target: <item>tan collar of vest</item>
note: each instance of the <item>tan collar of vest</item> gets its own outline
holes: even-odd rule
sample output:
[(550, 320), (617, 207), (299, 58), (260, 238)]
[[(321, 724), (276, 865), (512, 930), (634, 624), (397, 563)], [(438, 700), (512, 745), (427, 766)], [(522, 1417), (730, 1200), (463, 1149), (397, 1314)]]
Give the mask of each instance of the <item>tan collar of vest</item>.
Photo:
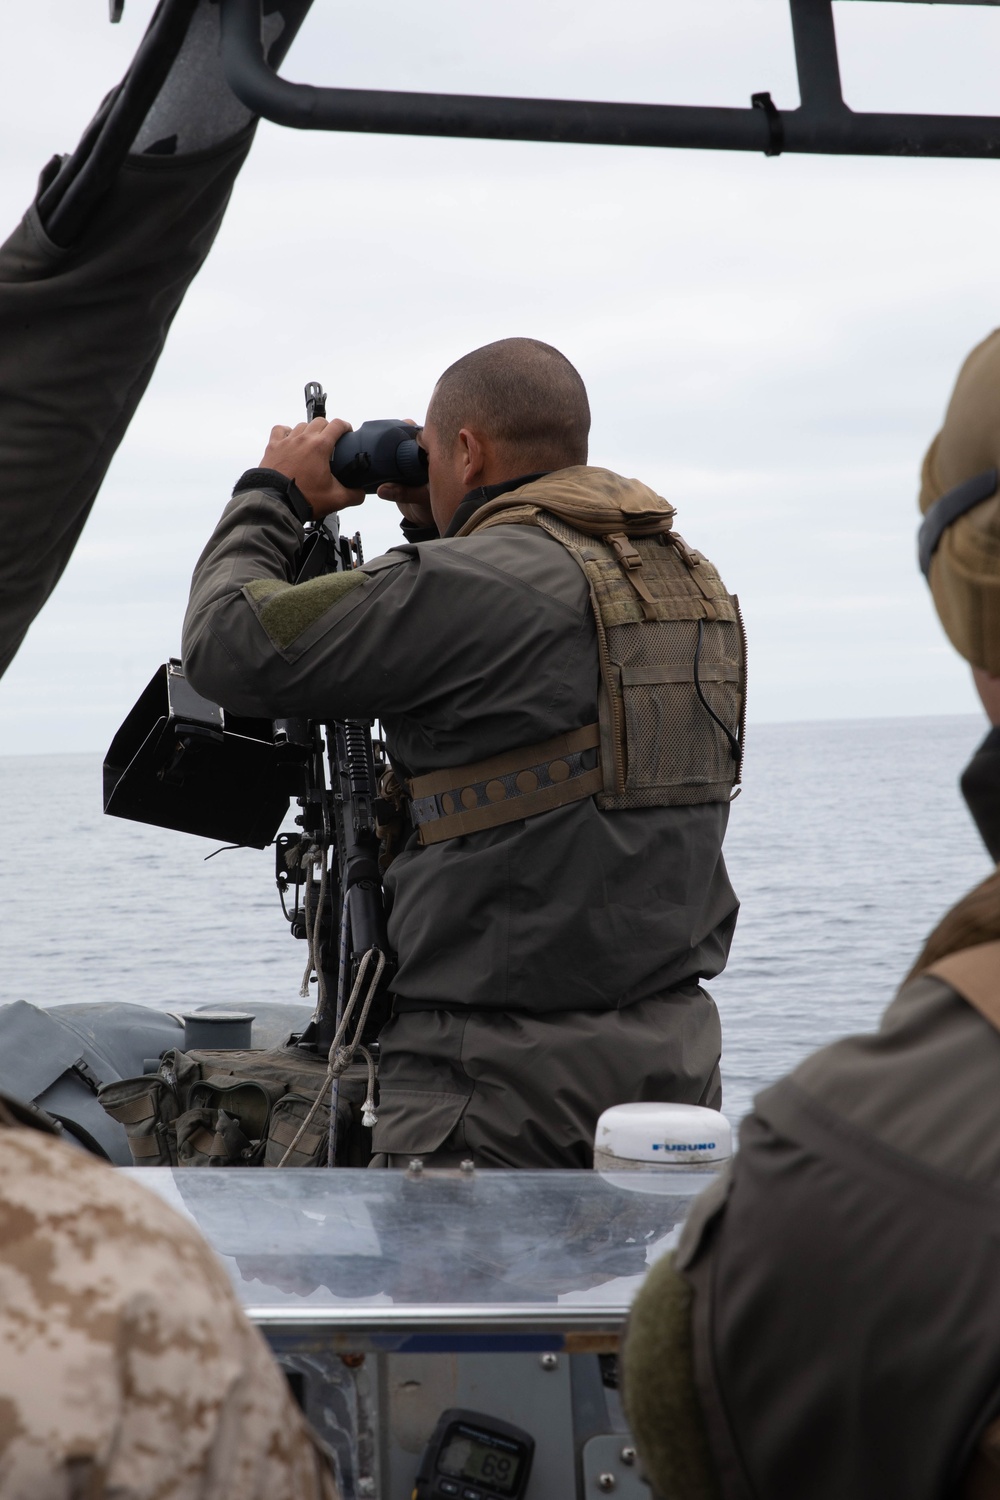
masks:
[(672, 505), (638, 480), (624, 478), (606, 469), (580, 465), (555, 471), (498, 497), (477, 509), (456, 535), (467, 536), (503, 511), (524, 511), (529, 508), (547, 511), (583, 531), (597, 535), (619, 532), (632, 536), (653, 535), (670, 530), (676, 513)]
[(1000, 939), (975, 945), (948, 955), (933, 964), (921, 973), (941, 979), (952, 987), (996, 1029), (1000, 1031)]

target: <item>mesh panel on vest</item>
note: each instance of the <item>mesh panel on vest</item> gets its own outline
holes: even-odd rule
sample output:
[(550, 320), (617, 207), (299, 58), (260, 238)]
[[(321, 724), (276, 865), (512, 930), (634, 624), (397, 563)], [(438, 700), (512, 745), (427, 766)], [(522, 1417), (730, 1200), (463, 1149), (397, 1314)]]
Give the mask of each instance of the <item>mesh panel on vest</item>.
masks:
[[(691, 804), (729, 798), (736, 772), (731, 744), (722, 729), (713, 721), (695, 690), (693, 665), (698, 647), (698, 621), (623, 624), (608, 631), (612, 662), (627, 671), (629, 667), (666, 666), (687, 673), (688, 680), (652, 684), (634, 682), (623, 685), (625, 787), (612, 806)], [(736, 734), (740, 722), (742, 645), (738, 622), (714, 621), (704, 623), (698, 673), (702, 695), (714, 713)], [(608, 805), (602, 794), (598, 805)], [(719, 680), (728, 670), (729, 680)]]

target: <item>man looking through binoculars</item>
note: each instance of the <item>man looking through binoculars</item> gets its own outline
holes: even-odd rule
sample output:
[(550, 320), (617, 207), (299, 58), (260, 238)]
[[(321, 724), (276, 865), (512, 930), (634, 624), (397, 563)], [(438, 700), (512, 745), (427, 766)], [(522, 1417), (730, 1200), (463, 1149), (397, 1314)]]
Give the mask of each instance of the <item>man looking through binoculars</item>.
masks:
[(720, 1034), (717, 1007), (700, 984), (724, 967), (738, 911), (721, 852), (741, 746), (743, 671), (738, 612), (711, 565), (672, 533), (673, 509), (644, 485), (586, 464), (590, 411), (581, 376), (558, 351), (532, 339), (504, 339), (459, 359), (437, 382), (419, 439), (429, 461), (427, 490), (380, 488), (403, 512), (404, 545), (360, 568), (293, 584), (305, 522), (362, 501), (331, 474), (331, 456), (348, 423), (323, 419), (273, 430), (260, 467), (243, 476), (195, 571), (184, 636), (185, 671), (197, 690), (234, 712), (258, 716), (381, 719), (393, 765), (408, 790), (412, 832), (386, 874), (390, 942), (398, 958), (392, 1017), (382, 1032), (376, 1160), (519, 1167), (589, 1167), (595, 1119), (611, 1103), (657, 1098), (718, 1106)]

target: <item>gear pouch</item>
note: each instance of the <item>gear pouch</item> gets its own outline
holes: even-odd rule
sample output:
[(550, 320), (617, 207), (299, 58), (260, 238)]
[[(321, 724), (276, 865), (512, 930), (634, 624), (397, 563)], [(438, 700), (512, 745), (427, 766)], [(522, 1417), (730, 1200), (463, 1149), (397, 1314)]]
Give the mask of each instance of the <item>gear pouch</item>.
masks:
[(261, 1141), (267, 1137), (273, 1106), (288, 1091), (285, 1083), (273, 1080), (240, 1078), (230, 1074), (212, 1074), (192, 1085), (188, 1091), (187, 1102), (189, 1110), (223, 1111), (238, 1121), (241, 1130), (248, 1141)]
[[(315, 1099), (302, 1093), (288, 1092), (272, 1108), (264, 1157), (264, 1166), (277, 1167), (312, 1109)], [(316, 1167), (325, 1165), (327, 1157), (330, 1116), (330, 1104), (324, 1098), (304, 1134), (285, 1163), (285, 1167)], [(341, 1127), (345, 1122), (345, 1112), (350, 1106), (343, 1100), (339, 1109)]]
[(256, 1165), (262, 1150), (262, 1142), (250, 1140), (243, 1131), (239, 1120), (222, 1109), (204, 1108), (191, 1108), (178, 1117), (176, 1124), (176, 1145), (178, 1165), (184, 1167), (224, 1167)]
[(115, 1081), (102, 1086), (98, 1092), (98, 1098), (105, 1111), (125, 1128), (132, 1157), (136, 1166), (166, 1166), (177, 1165), (175, 1122), (180, 1111), (176, 1093), (165, 1077), (158, 1073), (139, 1078)]

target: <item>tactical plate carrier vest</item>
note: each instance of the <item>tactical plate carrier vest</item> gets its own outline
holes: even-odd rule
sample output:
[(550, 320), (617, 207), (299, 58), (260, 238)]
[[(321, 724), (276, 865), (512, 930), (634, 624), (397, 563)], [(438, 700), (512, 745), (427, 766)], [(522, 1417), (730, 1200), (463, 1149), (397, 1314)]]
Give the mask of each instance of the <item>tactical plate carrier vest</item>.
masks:
[(675, 509), (646, 487), (605, 470), (580, 466), (557, 471), (480, 507), (457, 535), (464, 536), (498, 525), (531, 525), (541, 528), (567, 549), (587, 577), (600, 657), (599, 721), (537, 746), (524, 747), (480, 763), (413, 778), (407, 785), (421, 844), (429, 844), (519, 819), (592, 795), (602, 810), (688, 805), (728, 800), (740, 775), (744, 728), (746, 665), (745, 636), (737, 598), (729, 594), (713, 565), (672, 531)]

